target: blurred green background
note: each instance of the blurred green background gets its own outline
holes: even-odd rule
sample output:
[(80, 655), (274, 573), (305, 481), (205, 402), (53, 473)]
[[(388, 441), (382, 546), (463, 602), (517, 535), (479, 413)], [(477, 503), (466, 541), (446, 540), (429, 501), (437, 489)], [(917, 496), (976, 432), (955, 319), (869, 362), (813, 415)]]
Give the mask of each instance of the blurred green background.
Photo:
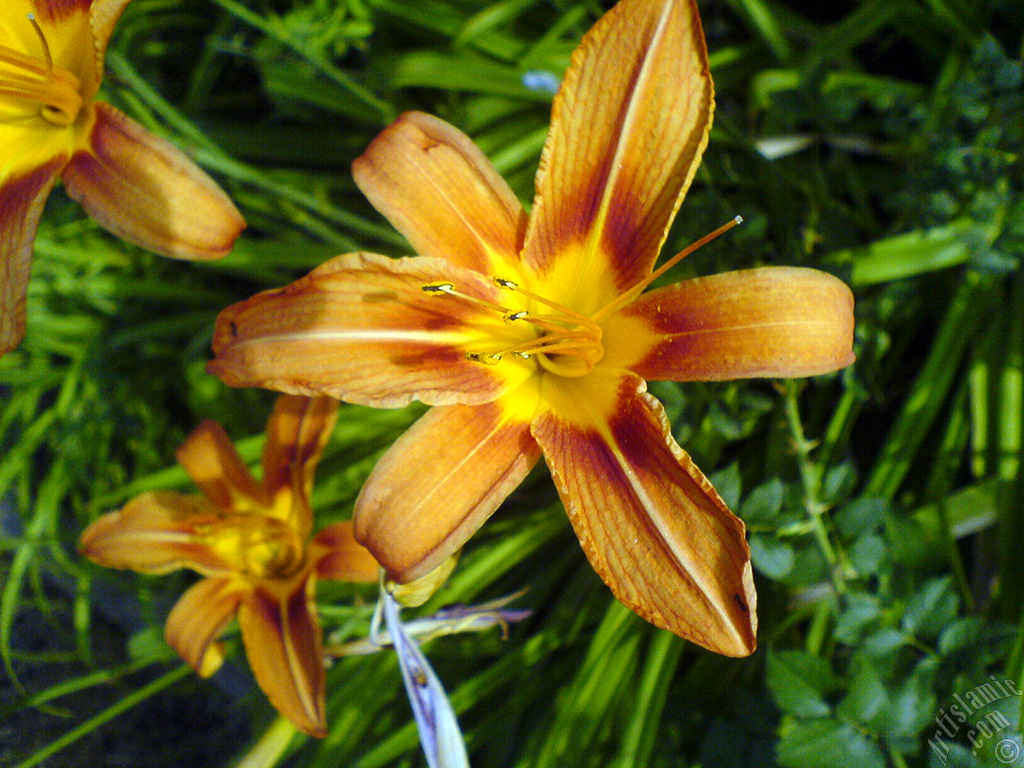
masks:
[[(452, 580), (418, 613), (528, 590), (512, 604), (534, 614), (508, 631), (436, 639), (425, 647), (450, 692), (475, 766), (879, 767), (1024, 765), (1020, 728), (1024, 667), (1024, 487), (1021, 455), (1024, 401), (1024, 88), (1024, 4), (1017, 0), (882, 0), (846, 1), (700, 0), (719, 105), (709, 149), (665, 247), (670, 254), (739, 213), (746, 223), (676, 266), (670, 279), (765, 264), (814, 266), (840, 275), (857, 295), (856, 365), (838, 374), (806, 381), (651, 386), (667, 407), (677, 437), (748, 525), (760, 602), (759, 650), (745, 661), (717, 657), (644, 623), (612, 600), (587, 563), (541, 466), (470, 543)], [(172, 452), (200, 419), (220, 420), (255, 461), (273, 394), (228, 388), (204, 373), (214, 316), (227, 304), (290, 281), (336, 253), (360, 249), (400, 256), (409, 248), (356, 191), (349, 173), (350, 162), (399, 112), (416, 107), (440, 116), (472, 135), (528, 204), (553, 92), (578, 40), (608, 5), (566, 0), (136, 0), (127, 7), (110, 49), (104, 97), (192, 154), (227, 188), (251, 224), (231, 255), (219, 263), (187, 264), (156, 258), (106, 235), (59, 191), (52, 196), (37, 240), (25, 343), (0, 363), (0, 766), (234, 766), (274, 723), (275, 713), (252, 682), (235, 634), (230, 664), (210, 682), (194, 677), (162, 642), (162, 619), (193, 576), (146, 577), (98, 568), (77, 557), (74, 543), (85, 524), (146, 488), (190, 488)], [(339, 659), (329, 672), (329, 738), (278, 740), (277, 766), (425, 766), (392, 654)], [(346, 407), (320, 470), (315, 502), (322, 523), (344, 518), (376, 457), (420, 412)], [(340, 641), (366, 634), (376, 590), (324, 583), (319, 592), (326, 631)]]

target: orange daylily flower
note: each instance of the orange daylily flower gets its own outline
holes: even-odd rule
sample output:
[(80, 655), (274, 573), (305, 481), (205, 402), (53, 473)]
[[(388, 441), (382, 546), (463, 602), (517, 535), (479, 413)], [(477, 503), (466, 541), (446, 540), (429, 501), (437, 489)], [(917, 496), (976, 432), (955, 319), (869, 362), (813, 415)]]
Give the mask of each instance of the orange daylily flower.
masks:
[(3, 0), (0, 16), (0, 355), (16, 347), (24, 336), (26, 291), (29, 279), (33, 242), (45, 202), (58, 176), (62, 177), (68, 194), (108, 231), (160, 254), (183, 259), (215, 259), (225, 255), (246, 223), (221, 189), (183, 153), (110, 106), (94, 100), (101, 82), (106, 48), (115, 23), (129, 0)]
[(325, 661), (315, 599), (316, 579), (374, 582), (380, 569), (370, 553), (355, 541), (350, 520), (328, 526), (310, 538), (313, 520), (309, 500), (315, 469), (336, 418), (337, 400), (284, 395), (279, 398), (267, 427), (262, 481), (256, 482), (220, 424), (205, 421), (190, 434), (176, 456), (204, 496), (157, 492), (141, 494), (119, 511), (100, 516), (83, 532), (79, 547), (85, 556), (105, 566), (161, 575), (185, 566), (205, 576), (183, 595), (171, 612), (166, 623), (166, 640), (200, 676), (209, 676), (219, 668), (224, 654), (216, 639), (229, 620), (237, 613), (246, 652), (257, 681), (274, 706), (307, 735), (325, 736)]
[(537, 194), (529, 216), (483, 154), (456, 128), (424, 114), (406, 114), (379, 136), (353, 166), (359, 187), (423, 255), (395, 260), (362, 252), (338, 257), (283, 290), (266, 292), (225, 310), (217, 321), (211, 370), (232, 386), (258, 385), (294, 392), (314, 392), (376, 407), (396, 407), (417, 399), (433, 407), (380, 459), (356, 503), (356, 534), (398, 582), (421, 577), (462, 546), (543, 455), (584, 551), (618, 599), (649, 621), (722, 654), (747, 655), (756, 647), (756, 600), (744, 527), (673, 438), (662, 406), (646, 391), (645, 378), (681, 381), (816, 375), (852, 363), (853, 298), (844, 283), (820, 271), (792, 268), (761, 268), (693, 279), (645, 293), (666, 232), (700, 162), (713, 114), (713, 89), (700, 22), (692, 0), (623, 0), (593, 27), (575, 53), (553, 106), (552, 122), (537, 178)]

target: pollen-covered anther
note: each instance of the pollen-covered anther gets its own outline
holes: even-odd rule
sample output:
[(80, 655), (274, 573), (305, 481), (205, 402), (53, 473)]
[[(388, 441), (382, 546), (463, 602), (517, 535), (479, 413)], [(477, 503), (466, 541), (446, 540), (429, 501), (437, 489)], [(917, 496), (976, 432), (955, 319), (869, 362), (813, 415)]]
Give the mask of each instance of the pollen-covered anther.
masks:
[(435, 296), (444, 295), (452, 295), (454, 292), (454, 285), (451, 283), (444, 282), (442, 283), (435, 283), (423, 285), (421, 289), (424, 293)]

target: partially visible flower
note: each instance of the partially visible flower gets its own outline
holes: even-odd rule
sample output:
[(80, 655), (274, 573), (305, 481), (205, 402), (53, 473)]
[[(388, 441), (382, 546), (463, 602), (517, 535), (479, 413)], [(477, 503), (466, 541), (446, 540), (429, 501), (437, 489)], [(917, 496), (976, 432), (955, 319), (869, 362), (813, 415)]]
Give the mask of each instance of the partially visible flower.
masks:
[(337, 402), (327, 398), (281, 396), (268, 423), (261, 482), (255, 480), (221, 426), (209, 421), (194, 429), (176, 456), (204, 496), (157, 491), (140, 495), (119, 511), (101, 516), (84, 531), (79, 545), (83, 554), (102, 565), (158, 574), (186, 567), (206, 576), (183, 595), (167, 618), (167, 642), (202, 676), (212, 675), (223, 661), (223, 651), (216, 639), (229, 620), (237, 613), (246, 652), (257, 681), (274, 706), (307, 735), (325, 736), (325, 663), (315, 599), (316, 579), (373, 582), (378, 576), (377, 562), (354, 539), (350, 521), (330, 525), (311, 537), (312, 513), (309, 500), (315, 469), (336, 417)]
[(622, 0), (589, 31), (574, 54), (556, 98), (529, 214), (481, 151), (458, 129), (422, 113), (407, 113), (379, 135), (352, 167), (357, 185), (422, 255), (397, 260), (364, 252), (339, 256), (284, 289), (265, 292), (226, 309), (218, 319), (210, 370), (231, 386), (264, 386), (288, 392), (325, 394), (373, 407), (398, 407), (416, 399), (433, 407), (377, 462), (356, 503), (355, 532), (396, 582), (412, 581), (429, 572), (461, 547), (543, 456), (586, 556), (620, 601), (651, 622), (724, 655), (747, 656), (756, 646), (756, 598), (745, 528), (674, 438), (665, 410), (647, 390), (646, 380), (717, 381), (749, 377), (797, 377), (832, 372), (853, 363), (853, 297), (848, 287), (832, 275), (804, 268), (765, 267), (688, 280), (645, 292), (687, 249), (653, 269), (673, 218), (694, 176), (710, 132), (714, 101), (705, 41), (694, 0)]
[(381, 593), (380, 604), (390, 639), (397, 654), (402, 677), (418, 728), (421, 745), (430, 768), (468, 768), (469, 764), (463, 737), (456, 716), (442, 684), (426, 658), (400, 620), (400, 605), (390, 590), (385, 588)]
[(183, 153), (107, 104), (94, 101), (101, 82), (106, 48), (115, 23), (129, 0), (4, 0), (0, 8), (0, 355), (16, 347), (24, 336), (26, 295), (35, 232), (46, 200), (58, 176), (62, 177), (68, 194), (108, 231), (162, 255), (185, 259), (215, 259), (225, 255), (246, 223), (222, 190)]

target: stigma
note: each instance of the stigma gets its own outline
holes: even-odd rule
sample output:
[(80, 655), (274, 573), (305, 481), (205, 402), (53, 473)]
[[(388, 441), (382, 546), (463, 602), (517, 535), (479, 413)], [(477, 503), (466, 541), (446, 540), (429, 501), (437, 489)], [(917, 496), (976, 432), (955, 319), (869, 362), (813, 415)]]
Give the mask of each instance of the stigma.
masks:
[[(84, 103), (81, 93), (82, 83), (73, 73), (65, 69), (54, 66), (48, 45), (40, 28), (33, 15), (29, 13), (28, 20), (35, 30), (40, 41), (42, 58), (24, 53), (7, 46), (0, 45), (0, 101), (14, 108), (3, 120), (8, 121), (41, 117), (48, 123), (61, 127), (69, 126), (77, 120)], [(19, 106), (26, 110), (23, 115), (17, 115)]]

